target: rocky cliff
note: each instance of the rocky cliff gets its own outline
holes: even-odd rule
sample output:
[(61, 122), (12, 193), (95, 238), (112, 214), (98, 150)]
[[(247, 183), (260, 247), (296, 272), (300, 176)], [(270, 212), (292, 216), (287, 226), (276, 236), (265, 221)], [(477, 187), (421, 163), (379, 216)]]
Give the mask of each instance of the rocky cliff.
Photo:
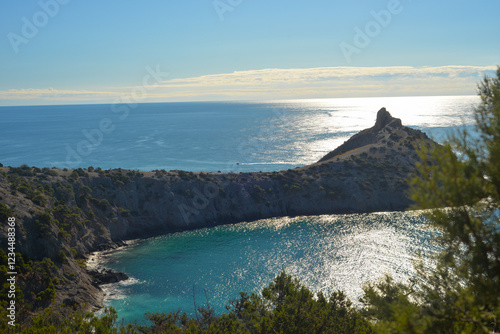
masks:
[[(56, 265), (51, 274), (59, 277), (58, 284), (53, 285), (56, 293), (47, 303), (61, 304), (73, 309), (89, 306), (99, 307), (102, 296), (94, 279), (86, 272), (83, 261), (89, 252), (114, 246), (121, 240), (157, 235), (169, 232), (272, 217), (400, 210), (406, 209), (409, 205), (407, 178), (414, 171), (417, 160), (415, 145), (437, 145), (422, 132), (403, 126), (400, 119), (393, 118), (384, 108), (378, 112), (375, 125), (357, 134), (316, 163), (291, 170), (265, 173), (198, 173), (161, 170), (150, 172), (93, 169), (63, 170), (22, 166), (1, 168), (0, 184), (2, 231), (0, 241), (2, 249), (6, 249), (6, 217), (13, 216), (17, 219), (17, 251), (32, 260), (53, 259)], [(30, 286), (36, 275), (26, 274), (19, 282), (26, 288), (25, 299), (37, 305), (45, 305), (38, 298), (48, 285)]]

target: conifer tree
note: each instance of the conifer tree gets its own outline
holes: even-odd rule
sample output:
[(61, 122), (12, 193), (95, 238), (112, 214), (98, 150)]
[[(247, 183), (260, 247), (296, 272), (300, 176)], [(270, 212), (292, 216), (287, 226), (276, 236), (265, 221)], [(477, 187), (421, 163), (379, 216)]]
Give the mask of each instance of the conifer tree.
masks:
[(381, 333), (491, 333), (500, 331), (500, 66), (495, 77), (485, 77), (477, 87), (481, 101), (475, 112), (475, 131), (461, 130), (451, 136), (443, 145), (432, 147), (421, 146), (419, 155), (421, 159), (417, 173), (411, 180), (412, 198), (416, 203), (416, 208), (426, 210), (430, 226), (436, 230), (435, 240), (439, 248), (432, 265), (422, 259), (416, 265), (417, 274), (410, 284), (396, 283), (389, 277), (375, 284), (368, 284), (365, 288), (365, 295), (362, 300), (365, 304), (367, 315), (377, 321), (376, 326)]

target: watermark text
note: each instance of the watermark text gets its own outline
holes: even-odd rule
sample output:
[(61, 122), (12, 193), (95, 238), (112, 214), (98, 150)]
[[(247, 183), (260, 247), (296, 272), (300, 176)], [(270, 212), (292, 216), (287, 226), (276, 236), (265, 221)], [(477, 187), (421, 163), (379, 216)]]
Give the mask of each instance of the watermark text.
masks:
[(339, 46), (347, 62), (351, 63), (353, 54), (360, 54), (362, 50), (369, 46), (373, 39), (377, 37), (381, 33), (382, 29), (388, 27), (391, 22), (393, 17), (401, 13), (403, 9), (403, 7), (399, 0), (389, 0), (387, 4), (387, 8), (379, 11), (372, 10), (370, 14), (373, 19), (369, 21), (364, 25), (363, 29), (357, 26), (353, 28), (355, 33), (352, 43), (340, 42)]
[(214, 0), (213, 2), (213, 6), (218, 16), (221, 21), (224, 21), (226, 12), (231, 12), (244, 1), (242, 0)]
[(30, 40), (36, 37), (41, 29), (45, 27), (51, 19), (55, 17), (59, 12), (61, 5), (66, 5), (71, 0), (40, 0), (38, 2), (39, 10), (33, 14), (31, 18), (24, 16), (21, 19), (22, 25), (19, 33), (11, 32), (7, 33), (7, 38), (9, 41), (12, 48), (17, 55), (20, 51), (19, 47), (24, 44), (28, 44)]
[(106, 117), (102, 118), (93, 129), (83, 129), (82, 134), (85, 139), (81, 140), (74, 145), (66, 144), (66, 164), (69, 168), (73, 168), (83, 162), (83, 158), (89, 156), (95, 149), (101, 145), (106, 135), (110, 134), (115, 130), (117, 121), (123, 121), (127, 119), (131, 110), (136, 108), (138, 103), (144, 100), (147, 96), (148, 91), (153, 89), (155, 85), (165, 80), (168, 74), (160, 70), (159, 65), (154, 69), (147, 65), (146, 70), (147, 74), (143, 78), (141, 86), (136, 86), (131, 89), (130, 93), (123, 96), (115, 100), (111, 107), (112, 113), (116, 114), (117, 119), (113, 120), (112, 118)]
[(15, 229), (16, 221), (14, 217), (8, 217), (8, 248), (7, 257), (8, 261), (7, 265), (8, 269), (6, 282), (8, 285), (7, 295), (8, 301), (7, 312), (7, 322), (9, 326), (15, 326), (16, 314), (16, 278), (17, 274), (16, 269), (16, 257), (15, 253), (16, 245), (16, 231)]

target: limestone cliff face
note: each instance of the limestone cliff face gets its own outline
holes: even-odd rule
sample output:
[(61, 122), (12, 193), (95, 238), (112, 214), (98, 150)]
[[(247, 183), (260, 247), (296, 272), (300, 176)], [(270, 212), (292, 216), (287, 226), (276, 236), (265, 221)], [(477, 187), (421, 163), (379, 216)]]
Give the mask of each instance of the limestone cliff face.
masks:
[[(424, 133), (408, 128), (382, 108), (378, 113), (374, 127), (362, 131), (314, 164), (292, 170), (264, 173), (194, 173), (182, 171), (169, 171), (141, 172), (120, 170), (98, 171), (78, 170), (70, 171), (29, 168), (20, 169), (4, 168), (0, 177), (0, 192), (1, 200), (18, 220), (18, 250), (33, 259), (45, 257), (56, 258), (62, 249), (70, 258), (60, 268), (60, 274), (70, 281), (76, 279), (84, 283), (59, 287), (58, 303), (81, 303), (75, 296), (83, 293), (92, 305), (97, 305), (96, 288), (84, 271), (79, 271), (75, 261), (89, 252), (113, 245), (118, 241), (156, 235), (169, 232), (272, 217), (400, 210), (406, 209), (411, 203), (407, 193), (407, 178), (414, 169), (417, 159), (415, 144), (436, 145)], [(0, 245), (5, 249), (6, 240), (5, 225), (1, 225)], [(77, 272), (77, 277), (67, 274)]]

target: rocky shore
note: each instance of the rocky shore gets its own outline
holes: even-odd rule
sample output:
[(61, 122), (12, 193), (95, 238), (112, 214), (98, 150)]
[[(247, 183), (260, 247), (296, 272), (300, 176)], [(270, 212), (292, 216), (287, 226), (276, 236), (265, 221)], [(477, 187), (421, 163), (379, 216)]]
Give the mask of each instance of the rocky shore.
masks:
[[(414, 170), (418, 159), (415, 147), (419, 145), (437, 145), (422, 132), (403, 126), (401, 120), (394, 118), (383, 107), (377, 114), (375, 125), (357, 134), (314, 164), (290, 170), (264, 173), (198, 173), (160, 170), (149, 172), (131, 171), (119, 169), (105, 171), (94, 168), (71, 170), (25, 167), (0, 167), (1, 220), (9, 216), (16, 217), (17, 251), (32, 260), (52, 259), (56, 265), (51, 274), (58, 278), (51, 305), (65, 305), (70, 312), (76, 309), (95, 309), (101, 307), (103, 295), (99, 285), (127, 278), (126, 275), (96, 268), (86, 268), (85, 262), (91, 252), (118, 247), (126, 240), (154, 236), (170, 232), (273, 217), (406, 210), (412, 203), (408, 196), (408, 177)], [(26, 300), (34, 305), (42, 305), (37, 298), (46, 286), (33, 284), (32, 280), (45, 281), (40, 277), (26, 275), (18, 280)], [(7, 243), (5, 223), (1, 227), (0, 244), (4, 250)]]

